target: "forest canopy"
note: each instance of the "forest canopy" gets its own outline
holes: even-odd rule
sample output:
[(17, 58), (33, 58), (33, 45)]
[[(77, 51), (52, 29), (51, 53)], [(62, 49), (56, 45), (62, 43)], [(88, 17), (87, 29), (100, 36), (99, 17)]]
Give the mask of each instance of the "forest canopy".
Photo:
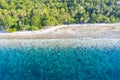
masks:
[(120, 22), (120, 6), (116, 5), (116, 2), (120, 0), (0, 0), (0, 30), (4, 30), (10, 32), (16, 31), (19, 30), (37, 30), (43, 28), (45, 27), (43, 26), (52, 26), (64, 24), (73, 24), (92, 23), (111, 23)]

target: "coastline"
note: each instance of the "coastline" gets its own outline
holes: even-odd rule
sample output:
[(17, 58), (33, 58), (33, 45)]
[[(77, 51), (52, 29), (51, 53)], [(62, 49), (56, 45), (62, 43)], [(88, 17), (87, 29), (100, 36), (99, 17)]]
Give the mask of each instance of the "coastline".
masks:
[(0, 39), (84, 39), (88, 38), (89, 40), (89, 38), (96, 39), (106, 39), (104, 38), (111, 39), (120, 39), (120, 23), (112, 23), (114, 24), (106, 23), (102, 23), (98, 24), (73, 24), (65, 25), (57, 26), (47, 27), (47, 28), (36, 31), (19, 31), (11, 33), (6, 33), (1, 31), (0, 34)]

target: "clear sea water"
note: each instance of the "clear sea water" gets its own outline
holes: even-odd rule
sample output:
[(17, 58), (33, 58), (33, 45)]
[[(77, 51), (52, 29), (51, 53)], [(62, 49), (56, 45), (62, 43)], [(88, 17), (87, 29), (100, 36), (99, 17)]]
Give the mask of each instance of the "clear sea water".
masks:
[[(74, 45), (65, 47), (58, 45), (54, 46), (49, 46), (43, 47), (40, 45), (36, 47), (37, 46), (29, 43), (26, 43), (33, 46), (28, 46), (24, 45), (21, 41), (18, 48), (14, 43), (14, 47), (13, 45), (14, 41), (13, 41), (11, 46), (11, 43), (6, 43), (10, 45), (8, 45), (0, 47), (0, 80), (120, 80), (120, 46), (115, 45), (109, 46), (104, 46), (107, 44), (101, 43), (100, 42), (101, 45), (98, 44), (89, 46), (79, 46), (79, 44), (75, 43)], [(90, 41), (88, 42), (87, 40), (88, 44), (83, 42), (83, 45), (89, 45)], [(99, 43), (97, 40), (96, 43)], [(66, 40), (64, 43), (67, 42)], [(112, 43), (111, 41), (110, 45)], [(40, 41), (36, 42), (37, 43)], [(50, 42), (45, 42), (48, 43)]]

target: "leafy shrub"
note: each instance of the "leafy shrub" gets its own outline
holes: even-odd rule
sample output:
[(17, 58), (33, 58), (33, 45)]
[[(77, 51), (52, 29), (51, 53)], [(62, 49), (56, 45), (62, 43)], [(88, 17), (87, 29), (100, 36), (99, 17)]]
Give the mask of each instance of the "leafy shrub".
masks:
[(18, 30), (15, 28), (11, 28), (7, 29), (7, 32), (16, 32)]

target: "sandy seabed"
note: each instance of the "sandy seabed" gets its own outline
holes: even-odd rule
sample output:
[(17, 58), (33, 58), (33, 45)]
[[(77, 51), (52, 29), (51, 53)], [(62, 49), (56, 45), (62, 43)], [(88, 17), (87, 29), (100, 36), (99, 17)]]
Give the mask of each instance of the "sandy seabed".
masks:
[(40, 48), (38, 47), (43, 48), (48, 48), (46, 47), (50, 48), (48, 47), (55, 48), (59, 47), (63, 48), (72, 47), (72, 48), (83, 47), (83, 48), (85, 47), (89, 48), (93, 47), (106, 48), (112, 48), (118, 46), (116, 47), (120, 47), (120, 39), (0, 39), (0, 48), (5, 47), (17, 48), (22, 47), (23, 47)]

